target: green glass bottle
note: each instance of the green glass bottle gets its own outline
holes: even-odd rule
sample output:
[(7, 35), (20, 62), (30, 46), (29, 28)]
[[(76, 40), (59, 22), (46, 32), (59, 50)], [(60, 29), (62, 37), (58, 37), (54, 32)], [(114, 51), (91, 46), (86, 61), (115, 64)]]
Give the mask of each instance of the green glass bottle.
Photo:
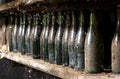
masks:
[(32, 18), (32, 24), (30, 25), (32, 25), (31, 29), (30, 38), (30, 49), (31, 47), (30, 51), (32, 57), (33, 51), (33, 39), (35, 26), (35, 24), (34, 20), (35, 22), (34, 15), (33, 13), (32, 16), (33, 20)]
[(63, 28), (63, 24), (64, 18), (62, 12), (58, 12), (58, 26), (57, 31), (55, 37), (55, 63), (59, 65), (62, 65), (62, 40), (63, 30), (62, 26)]
[(69, 34), (68, 41), (68, 46), (69, 60), (69, 67), (72, 67), (72, 69), (75, 65), (76, 57), (74, 47), (75, 42), (76, 30), (76, 22), (75, 13), (77, 12), (72, 12), (72, 23)]
[(67, 11), (66, 16), (66, 23), (64, 27), (62, 39), (62, 63), (64, 66), (68, 66), (69, 65), (69, 61), (68, 48), (68, 42), (69, 28), (71, 24), (70, 21), (70, 15)]
[(85, 34), (85, 16), (83, 11), (81, 11), (79, 21), (79, 25), (77, 33), (75, 39), (75, 53), (76, 57), (75, 68), (77, 70), (83, 70), (84, 68), (84, 48)]
[(26, 51), (25, 44), (25, 39), (26, 27), (27, 29), (26, 24), (26, 15), (27, 14), (23, 13), (23, 23), (22, 27), (21, 40), (21, 49), (22, 47), (21, 52), (23, 54), (25, 54), (25, 49)]
[(20, 25), (19, 23), (18, 28), (17, 41), (17, 51), (21, 52), (21, 48), (22, 50), (21, 45), (21, 38), (22, 28), (23, 22), (22, 18), (22, 14), (20, 14)]
[(88, 30), (87, 35), (85, 39), (85, 50), (84, 48), (85, 54), (85, 72), (90, 73), (98, 73), (103, 71), (104, 55), (103, 57), (104, 53), (104, 46), (103, 41), (98, 28), (98, 19), (96, 13), (96, 11), (92, 10), (91, 9), (90, 18), (90, 26)]
[(56, 22), (55, 13), (51, 13), (52, 15), (52, 22), (51, 27), (49, 32), (48, 41), (48, 47), (49, 61), (51, 63), (55, 63), (55, 53), (54, 49), (55, 45), (54, 47), (54, 42), (56, 31)]
[(48, 55), (48, 40), (49, 28), (51, 23), (50, 22), (50, 13), (48, 11), (47, 16), (47, 24), (45, 28), (44, 40), (44, 44), (43, 48), (44, 50), (43, 54), (43, 58), (46, 62), (47, 61), (49, 60)]
[(13, 28), (12, 37), (13, 49), (14, 52), (17, 52), (17, 39), (18, 29), (18, 25), (17, 27), (18, 23), (17, 25), (18, 20), (17, 17), (18, 19), (17, 14), (15, 14), (15, 24)]
[(13, 47), (12, 38), (12, 33), (14, 25), (13, 21), (14, 23), (13, 19), (13, 16), (11, 15), (9, 19), (10, 24), (9, 22), (8, 27), (8, 35), (7, 33), (8, 37), (8, 41), (9, 51), (13, 51)]
[(27, 55), (31, 55), (30, 49), (31, 51), (30, 44), (30, 40), (31, 28), (32, 30), (31, 26), (32, 26), (31, 23), (32, 25), (31, 20), (32, 18), (30, 14), (28, 14), (27, 21), (28, 19), (27, 30), (26, 28), (25, 41), (25, 49), (26, 47), (25, 51)]
[(120, 8), (118, 8), (117, 13), (117, 27), (112, 41), (111, 51), (112, 55), (111, 57), (112, 61), (112, 72), (115, 73), (120, 73)]
[(39, 18), (39, 14), (35, 14), (37, 15), (34, 15), (34, 33), (32, 39), (32, 57), (36, 59), (40, 57), (40, 30), (41, 32), (40, 27), (38, 24)]
[(42, 30), (40, 37), (40, 58), (43, 59), (44, 50), (43, 45), (44, 47), (44, 39), (46, 26), (47, 23), (46, 22), (47, 20), (46, 13), (41, 14), (43, 15), (42, 24), (43, 29)]

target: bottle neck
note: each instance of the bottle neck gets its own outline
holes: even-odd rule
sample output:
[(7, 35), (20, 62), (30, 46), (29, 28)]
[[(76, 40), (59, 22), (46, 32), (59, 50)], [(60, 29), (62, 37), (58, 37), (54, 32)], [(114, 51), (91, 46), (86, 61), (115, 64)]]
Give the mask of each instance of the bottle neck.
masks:
[(72, 28), (74, 28), (76, 24), (75, 21), (76, 23), (75, 15), (73, 11), (72, 13)]
[(91, 11), (90, 16), (90, 27), (95, 28), (97, 28), (98, 24), (98, 20), (94, 11)]
[(16, 15), (15, 20), (15, 25), (16, 23), (16, 26), (18, 21), (16, 20), (18, 20)]
[(29, 14), (28, 19), (28, 24), (31, 25), (31, 16)]
[(24, 26), (26, 22), (26, 16), (27, 15), (23, 14), (23, 22)]
[(34, 26), (38, 25), (38, 16), (34, 15)]
[(64, 17), (63, 17), (61, 12), (59, 12), (58, 15), (58, 21), (59, 27), (62, 27), (63, 25)]
[(10, 16), (9, 23), (12, 24), (13, 24), (13, 16)]
[(117, 24), (116, 33), (120, 33), (119, 30), (120, 32), (120, 8), (118, 8), (117, 11)]
[(23, 24), (22, 15), (20, 17), (20, 24), (22, 25)]
[(47, 13), (47, 25), (45, 26), (50, 26), (50, 13)]
[(68, 13), (66, 16), (66, 26), (69, 27), (70, 25), (70, 17)]
[(46, 26), (47, 18), (45, 13), (43, 16), (43, 21), (42, 19), (43, 26)]
[(56, 25), (55, 24), (55, 16), (53, 14), (52, 19), (52, 26)]
[(80, 22), (79, 27), (79, 28), (82, 27), (84, 27), (85, 23), (85, 17), (83, 12), (81, 12), (80, 15), (79, 24)]

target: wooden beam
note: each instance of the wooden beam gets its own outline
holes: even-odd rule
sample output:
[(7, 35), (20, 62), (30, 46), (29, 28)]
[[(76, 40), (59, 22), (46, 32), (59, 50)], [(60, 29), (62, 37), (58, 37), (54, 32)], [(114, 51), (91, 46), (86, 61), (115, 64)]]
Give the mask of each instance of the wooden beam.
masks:
[(4, 4), (0, 6), (0, 11), (3, 11), (11, 9), (18, 7), (21, 3), (21, 0), (18, 0), (14, 1)]
[(76, 71), (73, 69), (66, 67), (64, 67), (60, 65), (51, 64), (47, 62), (42, 61), (44, 60), (37, 59), (33, 59), (32, 57), (24, 55), (22, 55), (19, 53), (10, 52), (6, 49), (8, 49), (7, 46), (3, 46), (0, 51), (1, 51), (0, 55), (8, 59), (16, 62), (30, 67), (36, 69), (40, 71), (42, 71), (49, 74), (54, 75), (61, 78), (66, 79), (119, 79), (120, 77), (120, 75), (116, 75), (111, 73), (105, 73), (105, 72), (97, 74), (87, 74), (82, 71)]

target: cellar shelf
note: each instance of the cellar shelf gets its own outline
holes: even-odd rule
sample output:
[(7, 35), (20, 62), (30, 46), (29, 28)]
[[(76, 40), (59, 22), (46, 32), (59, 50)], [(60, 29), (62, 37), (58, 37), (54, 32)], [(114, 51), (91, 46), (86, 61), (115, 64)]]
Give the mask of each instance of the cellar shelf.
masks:
[(73, 69), (66, 67), (64, 67), (60, 65), (51, 64), (47, 62), (45, 62), (42, 60), (38, 59), (34, 59), (31, 57), (26, 55), (22, 55), (19, 53), (9, 52), (7, 49), (9, 48), (6, 46), (1, 46), (0, 51), (0, 58), (6, 58), (13, 61), (27, 66), (33, 68), (37, 70), (42, 71), (49, 74), (65, 79), (119, 79), (120, 77), (120, 75), (116, 74), (108, 73), (102, 72), (104, 73), (94, 74), (88, 74), (82, 71), (76, 71)]

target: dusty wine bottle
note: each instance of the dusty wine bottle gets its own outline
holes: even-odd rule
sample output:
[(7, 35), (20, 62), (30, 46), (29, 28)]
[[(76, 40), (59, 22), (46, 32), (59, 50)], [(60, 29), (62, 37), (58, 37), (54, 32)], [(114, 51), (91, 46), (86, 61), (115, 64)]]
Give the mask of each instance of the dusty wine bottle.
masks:
[(54, 63), (55, 61), (55, 53), (54, 49), (55, 45), (54, 47), (54, 42), (56, 31), (56, 22), (55, 13), (51, 13), (52, 17), (52, 22), (49, 34), (48, 39), (48, 47), (49, 61), (50, 63)]
[(51, 20), (50, 17), (51, 16), (49, 12), (47, 14), (47, 24), (45, 28), (44, 41), (44, 47), (43, 45), (44, 49), (43, 58), (46, 62), (47, 61), (49, 60), (48, 53), (48, 38), (50, 23), (51, 25), (50, 20)]
[(22, 27), (23, 23), (22, 20), (23, 22), (22, 18), (22, 14), (20, 14), (20, 25), (18, 25), (18, 29), (17, 40), (17, 51), (21, 52), (21, 48), (22, 50), (21, 45), (21, 39)]
[(22, 27), (21, 40), (21, 49), (22, 47), (21, 52), (23, 54), (25, 54), (25, 49), (26, 51), (25, 44), (25, 39), (26, 27), (27, 29), (26, 24), (26, 15), (27, 14), (23, 13), (23, 23)]
[(66, 16), (66, 24), (65, 24), (62, 38), (62, 63), (64, 66), (68, 66), (69, 65), (69, 61), (68, 50), (68, 37), (70, 24), (70, 15), (67, 11)]
[(58, 25), (57, 31), (55, 37), (55, 63), (59, 65), (62, 65), (62, 50), (61, 52), (62, 48), (62, 41), (63, 29), (62, 30), (64, 18), (62, 12), (58, 12), (58, 21), (59, 27)]
[(15, 23), (13, 28), (12, 37), (13, 49), (14, 52), (17, 52), (17, 40), (18, 28), (17, 23), (18, 21), (17, 16), (17, 12), (15, 15)]
[(32, 49), (33, 47), (32, 53), (32, 57), (36, 59), (40, 57), (40, 26), (38, 24), (39, 18), (39, 14), (35, 14), (37, 15), (34, 15), (34, 32), (32, 40)]
[(76, 62), (75, 58), (76, 59), (74, 47), (75, 40), (76, 32), (76, 23), (75, 12), (72, 12), (72, 23), (69, 33), (68, 42), (68, 46), (69, 60), (69, 67), (72, 67), (72, 69), (75, 65), (75, 60)]
[(31, 55), (30, 48), (31, 50), (30, 45), (30, 40), (31, 28), (32, 24), (31, 26), (32, 22), (31, 24), (31, 18), (32, 18), (30, 14), (28, 14), (27, 21), (28, 19), (28, 23), (25, 36), (25, 46), (26, 50), (25, 51), (27, 55)]
[(46, 24), (47, 18), (46, 17), (46, 13), (41, 14), (43, 15), (42, 24), (43, 28), (40, 36), (40, 58), (43, 59), (44, 50), (43, 45), (44, 47), (44, 38), (45, 34)]
[(79, 21), (79, 25), (77, 33), (75, 39), (75, 53), (76, 57), (75, 68), (77, 70), (83, 70), (84, 68), (84, 47), (85, 33), (85, 16), (83, 11), (81, 11)]
[(120, 8), (118, 8), (117, 13), (117, 27), (112, 41), (111, 51), (112, 53), (112, 59), (111, 57), (112, 61), (112, 72), (115, 73), (120, 73)]
[(98, 19), (95, 11), (93, 10), (91, 10), (90, 15), (90, 26), (88, 30), (87, 35), (85, 39), (85, 50), (84, 48), (85, 52), (85, 72), (90, 73), (98, 73), (103, 71), (104, 55), (103, 57), (104, 52), (104, 48), (103, 41), (98, 28)]
[(10, 24), (8, 24), (8, 41), (9, 51), (13, 51), (12, 36), (12, 33), (14, 25), (13, 21), (14, 23), (13, 18), (13, 16), (11, 15), (9, 19)]

